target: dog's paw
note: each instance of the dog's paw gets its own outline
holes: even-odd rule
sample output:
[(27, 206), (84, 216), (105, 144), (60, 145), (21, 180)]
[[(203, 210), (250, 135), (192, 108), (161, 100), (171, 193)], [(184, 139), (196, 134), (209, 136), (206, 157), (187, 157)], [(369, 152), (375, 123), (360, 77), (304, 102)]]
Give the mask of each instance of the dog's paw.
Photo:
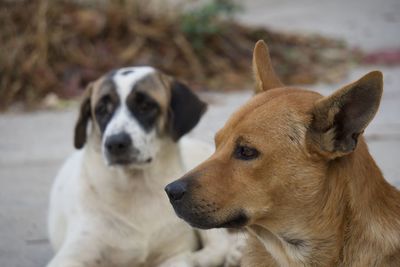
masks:
[(172, 258), (164, 262), (160, 265), (157, 267), (195, 267), (193, 261), (189, 255), (185, 253)]
[(226, 257), (225, 264), (224, 262), (224, 267), (236, 267), (240, 266), (242, 255), (242, 251), (238, 250), (231, 250)]
[(247, 239), (246, 234), (242, 233), (238, 233), (231, 236), (231, 244), (225, 259), (224, 267), (237, 267), (241, 265), (241, 261), (244, 249), (246, 245), (246, 241)]
[(185, 261), (169, 261), (162, 264), (158, 266), (160, 267), (194, 267), (193, 265)]

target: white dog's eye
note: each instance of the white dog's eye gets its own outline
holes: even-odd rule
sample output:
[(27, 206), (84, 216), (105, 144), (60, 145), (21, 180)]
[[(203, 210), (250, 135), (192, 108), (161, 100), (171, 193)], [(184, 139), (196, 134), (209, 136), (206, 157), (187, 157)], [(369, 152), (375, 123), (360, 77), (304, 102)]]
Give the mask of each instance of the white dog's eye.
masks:
[(145, 101), (146, 102), (139, 103), (137, 107), (137, 110), (141, 113), (146, 113), (152, 110), (154, 110), (155, 107), (154, 104), (150, 103)]
[(135, 111), (141, 114), (147, 114), (155, 112), (157, 112), (158, 108), (156, 104), (146, 95), (142, 93), (137, 93), (135, 99), (135, 105), (134, 109), (137, 110)]
[(106, 105), (106, 109), (107, 113), (111, 113), (113, 110), (113, 104), (110, 102), (109, 101)]
[(102, 98), (99, 104), (96, 109), (96, 112), (102, 114), (107, 114), (112, 112), (113, 110), (113, 105), (111, 101), (110, 97), (106, 96)]
[(140, 124), (147, 132), (151, 130), (155, 125), (158, 118), (161, 113), (161, 109), (156, 100), (151, 97), (151, 96), (144, 92), (137, 91), (133, 91), (126, 99), (126, 104), (130, 112)]

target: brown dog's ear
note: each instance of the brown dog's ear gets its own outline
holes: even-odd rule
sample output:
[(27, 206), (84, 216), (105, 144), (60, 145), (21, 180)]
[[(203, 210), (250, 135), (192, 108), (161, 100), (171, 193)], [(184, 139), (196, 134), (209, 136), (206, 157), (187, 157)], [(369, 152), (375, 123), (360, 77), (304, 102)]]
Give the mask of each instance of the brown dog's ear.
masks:
[(169, 114), (169, 124), (168, 122), (169, 131), (174, 141), (179, 140), (182, 136), (190, 131), (199, 121), (201, 117), (204, 113), (206, 111), (207, 105), (202, 101), (185, 85), (177, 81), (173, 81), (171, 84), (171, 96)]
[(323, 154), (327, 155), (331, 158), (342, 156), (351, 152), (356, 148), (358, 138), (363, 132), (375, 115), (379, 107), (381, 97), (383, 88), (383, 82), (382, 73), (378, 71), (372, 71), (357, 81), (348, 85), (329, 96), (317, 101), (313, 111), (313, 119), (310, 130), (312, 141)]
[(91, 101), (90, 101), (92, 90), (92, 83), (90, 83), (85, 90), (85, 91), (82, 102), (81, 103), (79, 116), (75, 126), (74, 144), (75, 148), (80, 149), (83, 147), (86, 141), (87, 136), (87, 125), (91, 116)]
[(282, 87), (283, 85), (276, 74), (272, 66), (268, 48), (263, 40), (259, 40), (256, 44), (254, 49), (253, 56), (253, 70), (255, 77), (256, 84), (255, 91), (256, 94), (270, 89), (275, 88)]

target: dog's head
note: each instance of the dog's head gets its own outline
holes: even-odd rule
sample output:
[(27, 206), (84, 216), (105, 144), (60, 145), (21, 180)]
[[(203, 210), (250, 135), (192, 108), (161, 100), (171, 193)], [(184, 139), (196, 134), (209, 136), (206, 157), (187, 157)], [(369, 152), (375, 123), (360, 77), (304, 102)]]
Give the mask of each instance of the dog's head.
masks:
[(253, 57), (253, 66), (256, 79), (256, 95), (236, 112), (231, 117), (225, 125), (215, 136), (216, 151), (209, 159), (180, 179), (168, 185), (166, 191), (177, 214), (192, 225), (201, 228), (228, 227), (237, 227), (254, 224), (279, 225), (282, 218), (296, 218), (296, 214), (304, 214), (304, 208), (315, 203), (316, 197), (326, 180), (326, 173), (330, 162), (349, 155), (357, 148), (357, 143), (363, 142), (361, 134), (374, 116), (378, 108), (382, 92), (382, 73), (375, 71), (366, 75), (359, 80), (346, 86), (326, 98), (313, 91), (284, 87), (273, 71), (265, 42), (259, 41), (256, 45)]
[(161, 142), (168, 141), (177, 141), (197, 124), (206, 108), (206, 104), (202, 101), (183, 84), (151, 67), (131, 67), (117, 70), (110, 73), (89, 84), (82, 103), (78, 120), (76, 124), (74, 146), (79, 149), (83, 147), (87, 138), (87, 123), (92, 120), (92, 137), (100, 141), (102, 153), (108, 165), (127, 165), (136, 167), (149, 165), (160, 150)]

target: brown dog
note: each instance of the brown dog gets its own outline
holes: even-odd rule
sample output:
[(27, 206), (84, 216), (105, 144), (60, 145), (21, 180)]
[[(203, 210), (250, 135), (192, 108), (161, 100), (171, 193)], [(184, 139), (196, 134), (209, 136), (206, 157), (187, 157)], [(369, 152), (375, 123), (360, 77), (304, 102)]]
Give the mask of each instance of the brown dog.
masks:
[(256, 44), (253, 59), (253, 66), (256, 78), (256, 95), (230, 118), (224, 127), (215, 136), (216, 151), (210, 158), (184, 177), (168, 185), (166, 190), (177, 214), (191, 225), (201, 228), (230, 227), (246, 227), (252, 234), (241, 265), (246, 267), (279, 266), (400, 266), (400, 192), (386, 182), (368, 151), (362, 133), (377, 112), (382, 94), (382, 74), (377, 71), (371, 72), (357, 81), (346, 86), (326, 98), (315, 92), (283, 86), (273, 71), (265, 43), (260, 41)]

